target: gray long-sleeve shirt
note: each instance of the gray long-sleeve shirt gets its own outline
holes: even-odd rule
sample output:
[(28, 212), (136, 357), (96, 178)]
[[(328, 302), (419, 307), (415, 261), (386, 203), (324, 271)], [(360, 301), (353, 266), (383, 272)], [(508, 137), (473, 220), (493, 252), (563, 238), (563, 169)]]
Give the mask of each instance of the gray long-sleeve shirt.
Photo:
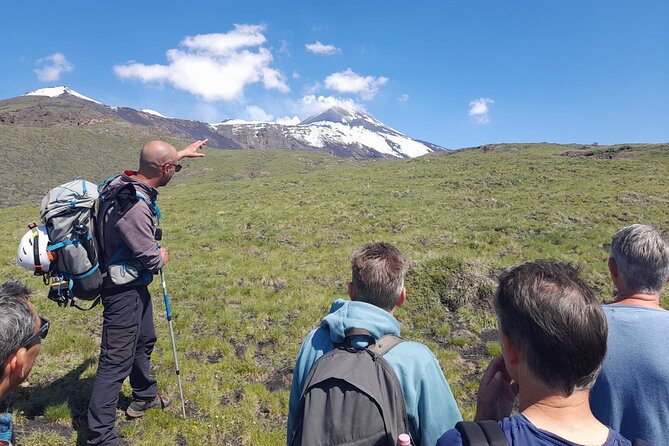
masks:
[(101, 193), (103, 199), (115, 196), (119, 189), (131, 182), (139, 196), (143, 197), (121, 216), (115, 209), (98, 218), (104, 218), (104, 251), (101, 256), (105, 265), (112, 259), (114, 264), (126, 261), (136, 261), (146, 270), (155, 273), (163, 266), (163, 259), (155, 237), (157, 225), (157, 219), (151, 206), (151, 201), (157, 199), (158, 191), (145, 183), (135, 179), (133, 171), (125, 171), (111, 182)]

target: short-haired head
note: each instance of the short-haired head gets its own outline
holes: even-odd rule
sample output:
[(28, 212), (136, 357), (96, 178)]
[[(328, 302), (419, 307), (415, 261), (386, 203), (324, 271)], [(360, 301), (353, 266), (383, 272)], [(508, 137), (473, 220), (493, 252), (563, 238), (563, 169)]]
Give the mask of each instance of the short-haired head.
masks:
[[(140, 153), (139, 168), (139, 172), (148, 178), (154, 178), (164, 176), (163, 170), (166, 166), (178, 164), (179, 157), (176, 148), (167, 142), (158, 140), (151, 140), (144, 145)], [(165, 180), (166, 185), (171, 176)]]
[(629, 291), (647, 294), (659, 294), (667, 280), (669, 276), (669, 239), (652, 226), (640, 224), (635, 224), (621, 229), (613, 235), (611, 247), (611, 256), (616, 263), (619, 274)]
[(352, 255), (352, 282), (355, 290), (356, 300), (366, 302), (389, 311), (396, 306), (404, 285), (404, 277), (407, 270), (407, 263), (397, 248), (390, 244), (381, 242), (364, 245)]
[[(21, 343), (30, 337), (36, 329), (36, 315), (31, 304), (29, 303), (28, 298), (31, 292), (27, 286), (17, 281), (9, 280), (0, 286), (0, 366), (4, 365), (8, 358), (21, 347)], [(0, 367), (0, 374), (2, 370)]]
[(562, 395), (569, 396), (575, 391), (591, 388), (599, 373), (607, 350), (607, 323), (602, 309), (593, 292), (579, 277), (579, 271), (572, 266), (555, 261), (539, 260), (510, 268), (501, 274), (495, 300), (495, 308), (501, 329), (525, 358), (529, 369), (536, 378), (550, 388)]

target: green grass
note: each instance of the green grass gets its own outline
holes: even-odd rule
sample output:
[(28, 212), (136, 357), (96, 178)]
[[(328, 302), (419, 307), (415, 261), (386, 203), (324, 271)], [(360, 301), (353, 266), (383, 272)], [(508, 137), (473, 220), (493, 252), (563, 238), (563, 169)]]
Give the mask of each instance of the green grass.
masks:
[(499, 356), (503, 353), (502, 352), (501, 346), (498, 341), (492, 341), (486, 343), (486, 348), (488, 356), (492, 358)]
[[(607, 247), (613, 232), (625, 225), (643, 221), (669, 231), (666, 214), (669, 197), (669, 145), (639, 146), (617, 158), (557, 156), (578, 146), (513, 144), (402, 161), (353, 161), (300, 152), (208, 151), (208, 158), (187, 162), (188, 166), (160, 195), (165, 245), (171, 254), (165, 272), (171, 299), (188, 419), (181, 419), (178, 399), (167, 412), (151, 411), (140, 422), (119, 421), (118, 428), (131, 445), (218, 444), (275, 445), (284, 443), (289, 389), (295, 357), (304, 334), (316, 326), (334, 298), (345, 298), (352, 252), (364, 243), (383, 240), (397, 245), (412, 263), (407, 279), (407, 303), (396, 312), (404, 337), (424, 342), (435, 352), (466, 419), (472, 415), (478, 380), (489, 358), (499, 352), (490, 300), (498, 272), (507, 267), (531, 259), (552, 258), (582, 265), (584, 277), (606, 300), (612, 292), (606, 267)], [(83, 421), (96, 368), (101, 322), (101, 309), (88, 312), (59, 308), (47, 300), (42, 282), (15, 266), (16, 248), (28, 222), (38, 219), (38, 204), (0, 209), (0, 276), (21, 277), (35, 290), (34, 303), (53, 324), (26, 387), (18, 388), (12, 404), (27, 442), (32, 445), (64, 444), (53, 435), (82, 445), (85, 440)], [(178, 397), (168, 330), (158, 282), (151, 285), (158, 338), (152, 361), (161, 390)], [(131, 391), (127, 384), (122, 388), (121, 410), (129, 404)], [(62, 422), (69, 423), (68, 432), (62, 431)], [(115, 173), (111, 169), (93, 180)]]
[(55, 405), (47, 406), (44, 411), (44, 418), (47, 420), (54, 421), (67, 424), (71, 423), (71, 415), (68, 401), (64, 401)]

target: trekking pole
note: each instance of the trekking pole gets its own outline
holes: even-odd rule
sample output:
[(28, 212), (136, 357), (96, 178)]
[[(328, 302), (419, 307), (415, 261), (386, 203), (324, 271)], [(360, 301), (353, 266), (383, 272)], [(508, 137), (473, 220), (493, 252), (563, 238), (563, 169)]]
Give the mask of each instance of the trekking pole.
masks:
[(167, 317), (171, 339), (173, 355), (174, 357), (175, 367), (179, 390), (182, 408), (183, 417), (186, 418), (185, 404), (184, 399), (177, 355), (175, 340), (172, 321), (172, 317), (170, 308), (168, 295), (166, 285), (165, 277), (162, 267), (160, 273), (161, 280)]

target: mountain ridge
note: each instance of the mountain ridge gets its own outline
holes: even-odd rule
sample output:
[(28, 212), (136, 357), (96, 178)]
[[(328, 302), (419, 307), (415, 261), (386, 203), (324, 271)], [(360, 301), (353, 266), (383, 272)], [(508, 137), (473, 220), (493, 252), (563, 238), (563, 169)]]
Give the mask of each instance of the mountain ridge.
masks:
[[(274, 149), (312, 151), (332, 154), (340, 157), (402, 159), (424, 155), (432, 152), (449, 150), (441, 146), (410, 137), (394, 129), (361, 110), (347, 110), (337, 105), (308, 117), (298, 124), (281, 124), (273, 122), (249, 122), (233, 119), (214, 124), (165, 116), (161, 113), (151, 109), (138, 110), (128, 107), (106, 105), (65, 86), (59, 86), (35, 90), (15, 98), (0, 100), (0, 123), (19, 125), (47, 127), (61, 123), (87, 125), (91, 117), (83, 110), (88, 108), (94, 112), (95, 119), (118, 118), (133, 125), (152, 127), (181, 139), (209, 139), (209, 147), (223, 149), (237, 149), (244, 148), (260, 150)], [(25, 102), (26, 98), (42, 98), (31, 104)]]

